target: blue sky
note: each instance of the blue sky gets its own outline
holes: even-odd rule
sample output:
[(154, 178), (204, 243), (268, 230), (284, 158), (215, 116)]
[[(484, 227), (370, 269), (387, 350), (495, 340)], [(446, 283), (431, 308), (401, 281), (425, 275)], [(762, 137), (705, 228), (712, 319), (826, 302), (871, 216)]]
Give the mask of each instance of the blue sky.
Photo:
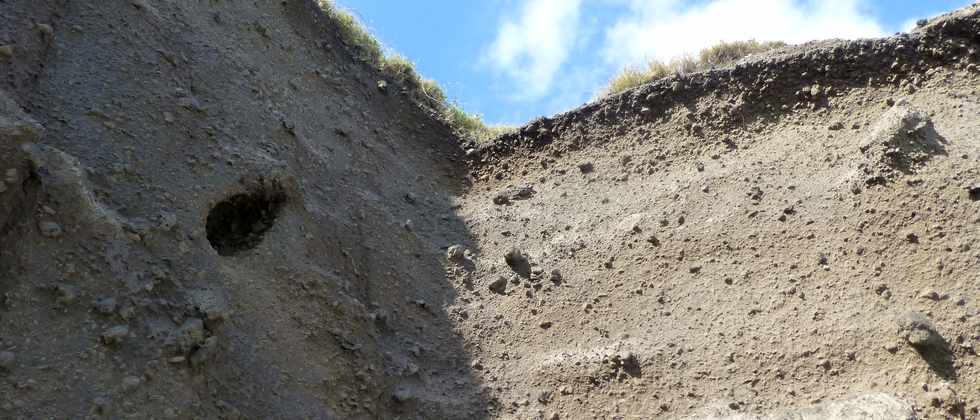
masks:
[(917, 20), (971, 4), (968, 0), (460, 0), (334, 0), (337, 4), (359, 18), (390, 51), (400, 53), (415, 62), (421, 74), (438, 81), (451, 97), (468, 111), (480, 113), (488, 123), (518, 125), (533, 119), (571, 109), (590, 100), (618, 70), (630, 65), (640, 65), (651, 58), (667, 60), (682, 54), (693, 53), (715, 42), (745, 39), (778, 40), (796, 43), (814, 39), (877, 37), (908, 29)]

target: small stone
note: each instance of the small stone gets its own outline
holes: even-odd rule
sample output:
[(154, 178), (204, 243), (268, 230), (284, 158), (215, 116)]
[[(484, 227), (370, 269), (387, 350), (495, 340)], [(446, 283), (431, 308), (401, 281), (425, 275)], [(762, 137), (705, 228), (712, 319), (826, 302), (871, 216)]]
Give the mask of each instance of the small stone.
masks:
[(484, 365), (483, 365), (481, 360), (479, 359), (475, 359), (477, 360), (472, 361), (471, 366), (472, 369), (477, 370), (482, 370), (484, 369)]
[(928, 291), (924, 291), (919, 295), (920, 299), (927, 300), (937, 301), (941, 300), (941, 295), (937, 292), (933, 290), (926, 290)]
[(625, 351), (617, 355), (620, 365), (628, 368), (636, 366), (638, 363), (636, 356), (633, 352)]
[(39, 33), (45, 36), (49, 36), (53, 35), (54, 31), (53, 27), (51, 25), (42, 23), (36, 25), (36, 29), (37, 29)]
[(530, 261), (524, 252), (518, 248), (512, 248), (505, 256), (505, 262), (511, 269), (520, 274), (530, 271)]
[(117, 303), (114, 297), (107, 297), (106, 298), (100, 299), (95, 303), (94, 308), (96, 312), (102, 315), (110, 315), (114, 313), (117, 308)]
[(452, 245), (447, 250), (447, 260), (456, 262), (461, 261), (465, 259), (465, 253), (464, 249), (466, 249), (461, 245)]
[(128, 376), (123, 379), (122, 383), (122, 387), (124, 391), (130, 391), (140, 386), (143, 380), (139, 377), (133, 376)]
[(553, 322), (549, 321), (544, 321), (539, 324), (539, 327), (543, 329), (548, 329), (552, 327), (553, 326)]
[(178, 219), (176, 215), (172, 213), (168, 212), (161, 212), (157, 217), (157, 228), (162, 231), (169, 231), (175, 228), (178, 223)]
[(579, 163), (578, 168), (581, 173), (585, 174), (586, 173), (590, 173), (594, 171), (594, 163), (590, 162)]
[(406, 403), (411, 401), (415, 399), (414, 393), (409, 390), (405, 388), (400, 388), (394, 392), (392, 396), (395, 402), (400, 403)]
[(380, 80), (378, 81), (377, 82), (377, 86), (378, 90), (382, 92), (386, 92), (388, 87), (388, 82), (384, 80)]
[(501, 192), (496, 195), (495, 195), (493, 199), (493, 203), (496, 205), (507, 205), (511, 203), (509, 196), (504, 192)]
[(898, 334), (902, 338), (909, 344), (914, 347), (921, 350), (932, 349), (938, 349), (944, 347), (945, 339), (936, 331), (935, 327), (929, 319), (920, 313), (912, 311), (908, 311), (900, 315), (895, 319), (898, 326)]
[(491, 292), (502, 295), (506, 294), (507, 279), (501, 276), (491, 283), (488, 288)]
[(206, 111), (198, 99), (194, 97), (183, 97), (178, 99), (178, 106), (182, 107), (189, 110), (197, 112), (202, 112)]
[(563, 278), (559, 270), (555, 269), (551, 271), (550, 276), (550, 281), (556, 285), (558, 285), (562, 283), (563, 282)]
[(46, 237), (51, 238), (56, 238), (60, 237), (64, 233), (61, 227), (58, 223), (51, 221), (43, 221), (38, 224), (41, 234)]
[(107, 345), (117, 345), (129, 334), (129, 330), (128, 326), (124, 325), (118, 325), (110, 328), (103, 332), (101, 338), (103, 343)]
[(72, 303), (77, 299), (78, 291), (76, 287), (71, 285), (63, 284), (58, 284), (54, 289), (56, 296), (56, 301), (61, 305), (68, 305)]
[(980, 183), (976, 183), (968, 187), (967, 190), (969, 198), (974, 201), (980, 201)]
[(190, 318), (183, 323), (180, 328), (176, 330), (171, 338), (172, 343), (176, 348), (178, 352), (186, 354), (196, 347), (204, 343), (205, 339), (205, 333), (204, 324), (202, 320), (198, 318)]
[(905, 240), (910, 243), (914, 244), (918, 244), (919, 242), (919, 238), (917, 234), (913, 232), (908, 232), (905, 236)]
[(2, 351), (0, 354), (0, 371), (10, 371), (13, 369), (16, 358), (14, 353), (9, 351)]
[(127, 306), (122, 307), (119, 311), (120, 316), (124, 319), (128, 320), (133, 318), (135, 316), (136, 312), (135, 308), (131, 305), (127, 305)]

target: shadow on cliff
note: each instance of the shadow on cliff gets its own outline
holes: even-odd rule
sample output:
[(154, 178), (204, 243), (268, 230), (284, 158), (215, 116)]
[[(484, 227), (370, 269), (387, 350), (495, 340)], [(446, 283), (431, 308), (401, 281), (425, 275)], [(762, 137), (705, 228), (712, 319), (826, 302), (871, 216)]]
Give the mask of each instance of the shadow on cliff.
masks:
[[(14, 268), (3, 289), (13, 290), (0, 331), (6, 345), (36, 344), (35, 351), (18, 355), (18, 363), (31, 366), (89, 349), (99, 355), (81, 362), (70, 372), (14, 369), (12, 380), (31, 374), (43, 389), (19, 396), (18, 412), (27, 417), (78, 417), (95, 411), (109, 417), (169, 414), (175, 417), (318, 418), (484, 418), (489, 404), (449, 309), (460, 299), (447, 277), (446, 247), (469, 241), (469, 231), (455, 212), (452, 196), (466, 189), (462, 155), (449, 128), (409, 100), (394, 86), (379, 90), (380, 74), (353, 54), (313, 0), (283, 2), (134, 2), (123, 7), (107, 3), (70, 3), (42, 28), (48, 49), (41, 64), (24, 61), (17, 71), (32, 75), (30, 85), (17, 85), (18, 102), (45, 127), (41, 150), (70, 163), (71, 182), (43, 176), (36, 202), (21, 218), (45, 214), (64, 230), (58, 238), (44, 238), (34, 220), (19, 220), (8, 236), (37, 246), (10, 249), (1, 262)], [(36, 278), (61, 278), (72, 299), (29, 286)], [(0, 7), (8, 17), (30, 16), (32, 2), (11, 2)], [(110, 232), (74, 215), (96, 209), (100, 220), (120, 228)], [(99, 333), (124, 326), (128, 334), (107, 342)], [(86, 200), (90, 208), (80, 208), (51, 182)], [(140, 379), (139, 390), (119, 388), (124, 376)], [(59, 333), (40, 335), (29, 319)], [(57, 394), (43, 391), (48, 383), (60, 383)], [(63, 276), (63, 266), (73, 267), (73, 276)]]

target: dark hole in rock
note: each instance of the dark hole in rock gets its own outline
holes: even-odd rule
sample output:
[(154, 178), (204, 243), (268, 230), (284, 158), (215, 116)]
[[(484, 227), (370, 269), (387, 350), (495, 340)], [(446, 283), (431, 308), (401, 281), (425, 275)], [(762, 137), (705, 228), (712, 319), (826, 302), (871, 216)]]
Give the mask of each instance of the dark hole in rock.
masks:
[(222, 256), (231, 256), (255, 248), (261, 241), (263, 236), (273, 225), (283, 205), (286, 201), (286, 196), (277, 185), (271, 186), (263, 184), (254, 191), (234, 195), (220, 202), (211, 209), (207, 218), (206, 225), (207, 237), (212, 247)]

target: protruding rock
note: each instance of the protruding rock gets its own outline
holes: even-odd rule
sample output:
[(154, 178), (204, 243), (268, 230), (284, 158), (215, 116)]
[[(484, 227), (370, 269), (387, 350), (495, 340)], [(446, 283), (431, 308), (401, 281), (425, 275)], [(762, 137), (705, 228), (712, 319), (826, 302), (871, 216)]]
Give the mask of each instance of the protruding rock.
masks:
[(898, 335), (917, 350), (926, 350), (939, 349), (943, 348), (945, 342), (943, 338), (937, 331), (932, 322), (926, 317), (920, 313), (911, 311), (899, 315), (896, 319), (898, 326)]
[(410, 390), (406, 388), (398, 388), (392, 395), (394, 401), (401, 404), (408, 403), (416, 399), (415, 393)]
[(111, 297), (106, 297), (99, 300), (95, 302), (94, 307), (96, 312), (102, 315), (111, 315), (116, 311), (117, 307), (117, 303), (115, 298)]
[(945, 153), (945, 141), (934, 129), (930, 118), (903, 100), (895, 104), (889, 111), (884, 114), (874, 126), (870, 134), (860, 145), (860, 149), (868, 160), (864, 163), (865, 183), (870, 185), (883, 183), (893, 180), (897, 175), (914, 173), (934, 155)]
[(44, 36), (49, 37), (53, 35), (54, 34), (54, 30), (52, 26), (48, 24), (41, 23), (37, 24), (36, 23), (36, 28), (39, 33)]
[(142, 383), (142, 378), (135, 376), (126, 376), (122, 382), (122, 387), (124, 391), (130, 391), (134, 390), (139, 387)]
[(51, 221), (41, 221), (38, 225), (41, 234), (46, 237), (51, 238), (57, 238), (62, 236), (63, 232), (62, 228), (58, 223)]
[(967, 190), (969, 198), (974, 201), (980, 201), (980, 182), (968, 186)]
[(462, 261), (465, 257), (465, 248), (461, 245), (452, 245), (447, 250), (447, 258), (449, 261), (456, 262)]
[(61, 305), (69, 305), (75, 302), (78, 296), (78, 291), (77, 287), (71, 285), (65, 284), (59, 284), (54, 287), (54, 291), (56, 296), (56, 301)]
[(103, 343), (107, 345), (116, 345), (120, 344), (125, 337), (129, 335), (129, 330), (128, 326), (124, 325), (118, 325), (109, 328), (102, 333), (101, 338)]
[(550, 276), (550, 281), (556, 285), (560, 285), (563, 281), (563, 277), (561, 273), (558, 269), (555, 269), (551, 271)]
[(507, 280), (505, 277), (499, 277), (491, 283), (488, 288), (491, 292), (502, 295), (506, 294)]
[(206, 337), (204, 323), (200, 318), (190, 318), (183, 323), (174, 333), (171, 337), (171, 342), (178, 352), (183, 353), (188, 353), (196, 347), (204, 343)]
[(514, 272), (526, 278), (530, 276), (531, 267), (530, 266), (530, 261), (524, 252), (518, 248), (512, 248), (505, 256), (505, 262)]

